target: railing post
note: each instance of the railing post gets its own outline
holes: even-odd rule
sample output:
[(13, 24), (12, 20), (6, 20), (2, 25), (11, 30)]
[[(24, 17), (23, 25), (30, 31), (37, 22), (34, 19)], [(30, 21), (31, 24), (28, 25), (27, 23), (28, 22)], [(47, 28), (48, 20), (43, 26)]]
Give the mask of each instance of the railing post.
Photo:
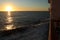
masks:
[(50, 18), (51, 22), (50, 20), (49, 32), (49, 36), (48, 40), (59, 40), (58, 37), (59, 36), (57, 30), (59, 29), (56, 29), (60, 27), (60, 0), (48, 0), (48, 1), (50, 4), (50, 16), (51, 20)]

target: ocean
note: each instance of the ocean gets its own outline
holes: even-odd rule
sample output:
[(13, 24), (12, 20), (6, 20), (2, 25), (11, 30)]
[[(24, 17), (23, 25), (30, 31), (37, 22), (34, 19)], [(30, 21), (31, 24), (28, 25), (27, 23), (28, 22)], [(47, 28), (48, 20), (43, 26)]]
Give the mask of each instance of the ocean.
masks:
[[(2, 11), (0, 12), (0, 31), (7, 31), (7, 33), (4, 32), (5, 34), (0, 35), (0, 40), (34, 40), (36, 36), (37, 38), (36, 40), (44, 40), (44, 38), (47, 40), (46, 38), (47, 38), (48, 30), (49, 28), (48, 27), (49, 27), (49, 19), (50, 19), (50, 15), (48, 11), (10, 11), (10, 12), (2, 12)], [(19, 29), (19, 31), (17, 32), (16, 30), (14, 33), (12, 32), (9, 34), (8, 32), (11, 30), (11, 31), (15, 29), (17, 29), (18, 30)], [(28, 27), (28, 28), (26, 28), (26, 30), (24, 29), (26, 31), (22, 32), (20, 31), (20, 28), (25, 28), (25, 27)], [(40, 36), (42, 36), (45, 35), (45, 37), (43, 37), (42, 38)], [(31, 37), (33, 38), (31, 39)], [(40, 36), (37, 35), (40, 35)], [(7, 35), (9, 35), (7, 36)], [(0, 34), (1, 34), (1, 33)], [(8, 34), (7, 33), (8, 33)], [(6, 34), (7, 34), (7, 35)], [(20, 36), (19, 36), (20, 35)], [(33, 36), (33, 37), (32, 36)]]

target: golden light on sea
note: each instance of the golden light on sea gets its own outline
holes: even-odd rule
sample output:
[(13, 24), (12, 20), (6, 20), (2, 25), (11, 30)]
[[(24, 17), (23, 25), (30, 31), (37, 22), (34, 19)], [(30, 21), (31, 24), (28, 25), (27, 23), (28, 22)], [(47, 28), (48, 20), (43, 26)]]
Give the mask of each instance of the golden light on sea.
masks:
[(8, 25), (5, 27), (7, 31), (8, 30), (16, 29), (17, 28), (12, 26), (14, 25)]

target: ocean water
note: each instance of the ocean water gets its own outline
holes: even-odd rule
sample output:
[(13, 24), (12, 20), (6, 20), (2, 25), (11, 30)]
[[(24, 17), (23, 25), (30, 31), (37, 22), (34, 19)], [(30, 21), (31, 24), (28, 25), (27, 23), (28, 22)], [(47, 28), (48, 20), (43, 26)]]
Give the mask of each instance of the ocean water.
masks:
[(13, 12), (0, 12), (0, 30), (9, 30), (18, 28), (27, 26), (37, 24), (41, 22), (43, 20), (49, 19), (50, 17), (49, 12), (45, 11), (15, 11)]
[(16, 11), (12, 12), (0, 12), (0, 40), (48, 40), (49, 26), (50, 15), (49, 12), (45, 11)]

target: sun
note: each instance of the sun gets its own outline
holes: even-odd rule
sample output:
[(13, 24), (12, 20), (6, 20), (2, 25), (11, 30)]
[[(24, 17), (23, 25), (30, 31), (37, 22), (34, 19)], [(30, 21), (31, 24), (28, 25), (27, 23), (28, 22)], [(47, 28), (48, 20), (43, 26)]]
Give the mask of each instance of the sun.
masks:
[(13, 11), (11, 6), (6, 6), (6, 11)]

